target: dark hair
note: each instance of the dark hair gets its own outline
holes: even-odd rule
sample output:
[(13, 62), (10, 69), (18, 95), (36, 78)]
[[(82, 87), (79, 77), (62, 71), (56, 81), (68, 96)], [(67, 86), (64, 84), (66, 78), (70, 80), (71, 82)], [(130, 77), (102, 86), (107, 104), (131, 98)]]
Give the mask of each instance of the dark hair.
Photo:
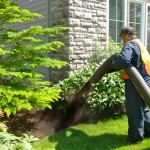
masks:
[(136, 35), (137, 34), (134, 28), (130, 26), (126, 26), (128, 27), (123, 27), (120, 33), (119, 32), (119, 36), (121, 36), (121, 34), (126, 33), (124, 34)]

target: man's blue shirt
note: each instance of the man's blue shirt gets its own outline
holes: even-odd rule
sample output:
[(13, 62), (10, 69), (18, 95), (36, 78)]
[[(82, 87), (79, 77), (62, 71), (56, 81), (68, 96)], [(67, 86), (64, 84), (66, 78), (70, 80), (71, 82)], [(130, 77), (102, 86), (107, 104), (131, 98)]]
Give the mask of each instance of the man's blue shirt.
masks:
[(131, 42), (127, 42), (122, 49), (121, 53), (118, 56), (112, 63), (112, 66), (114, 70), (119, 70), (123, 69), (129, 65), (130, 63), (134, 66), (136, 67), (136, 68), (140, 73), (144, 79), (145, 79), (150, 76), (146, 73), (145, 67), (144, 69), (144, 65), (141, 58), (141, 53), (137, 43), (133, 42), (129, 41)]

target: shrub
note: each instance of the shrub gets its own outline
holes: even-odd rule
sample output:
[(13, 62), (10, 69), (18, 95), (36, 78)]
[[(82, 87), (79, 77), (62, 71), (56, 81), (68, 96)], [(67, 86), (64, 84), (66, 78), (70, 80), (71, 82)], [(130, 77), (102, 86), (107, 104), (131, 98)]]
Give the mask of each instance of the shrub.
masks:
[(60, 93), (60, 89), (51, 86), (51, 82), (43, 80), (43, 75), (38, 72), (37, 70), (40, 66), (44, 67), (59, 68), (59, 69), (67, 64), (66, 62), (52, 59), (46, 54), (52, 51), (57, 51), (58, 47), (59, 48), (65, 45), (60, 41), (47, 42), (43, 41), (41, 37), (56, 37), (58, 34), (59, 36), (68, 29), (65, 27), (44, 28), (41, 26), (32, 26), (27, 29), (21, 30), (20, 31), (12, 27), (12, 24), (20, 23), (26, 21), (32, 21), (37, 18), (42, 17), (41, 15), (36, 13), (32, 13), (25, 9), (20, 8), (13, 2), (9, 0), (1, 0), (0, 3), (0, 49), (0, 106), (8, 116), (12, 113), (15, 114), (19, 110), (25, 108), (30, 110), (33, 108), (44, 108), (46, 107), (51, 108), (52, 103), (58, 99)]
[(18, 137), (14, 135), (7, 132), (0, 132), (0, 149), (3, 150), (34, 150), (31, 143), (38, 140), (38, 138), (36, 138), (33, 136), (29, 136), (25, 134), (23, 134), (23, 136)]
[[(31, 136), (26, 135), (28, 134), (23, 134), (23, 136), (18, 137), (12, 134), (7, 132), (7, 127), (5, 123), (4, 122), (0, 122), (0, 150), (34, 150), (31, 144), (33, 142), (38, 140), (39, 139), (35, 137), (31, 135)], [(3, 117), (4, 117), (3, 112), (0, 108), (0, 118)]]
[[(115, 73), (106, 74), (95, 86), (94, 90), (90, 93), (88, 98), (85, 104), (86, 107), (90, 108), (90, 110), (94, 111), (98, 111), (100, 112), (107, 108), (112, 108), (118, 105), (124, 106), (124, 85), (123, 81), (120, 77), (120, 72), (113, 72)], [(76, 73), (72, 73), (68, 78), (60, 82), (59, 82), (58, 86), (63, 90), (62, 94), (63, 100), (67, 99), (70, 94), (73, 94), (83, 86), (86, 82), (93, 74), (100, 65), (105, 61), (107, 57), (121, 50), (121, 46), (116, 45), (110, 38), (110, 40), (108, 48), (109, 49), (103, 50), (102, 49), (97, 47), (94, 51), (88, 64), (83, 68), (77, 72)]]

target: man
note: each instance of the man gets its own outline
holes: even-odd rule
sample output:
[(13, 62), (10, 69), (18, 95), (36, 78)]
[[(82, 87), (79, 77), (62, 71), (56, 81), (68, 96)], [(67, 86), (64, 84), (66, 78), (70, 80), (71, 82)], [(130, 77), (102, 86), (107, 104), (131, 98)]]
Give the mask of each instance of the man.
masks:
[[(126, 101), (125, 99), (126, 108), (126, 112), (128, 119), (128, 141), (131, 143), (140, 143), (144, 138), (144, 136), (150, 136), (150, 113), (148, 109), (146, 108), (146, 104), (142, 98), (129, 78), (125, 71), (122, 74), (122, 78), (124, 79), (125, 83), (125, 95)], [(122, 29), (119, 35), (124, 45), (124, 46), (120, 54), (118, 54), (117, 58), (112, 62), (112, 66), (114, 70), (119, 70), (123, 69), (129, 65), (130, 63), (137, 69), (148, 85), (150, 88), (150, 69), (148, 68), (150, 63), (149, 55), (146, 49), (143, 45), (141, 41), (136, 38), (136, 32), (134, 28), (129, 26), (127, 26)], [(145, 54), (146, 58), (143, 58)]]

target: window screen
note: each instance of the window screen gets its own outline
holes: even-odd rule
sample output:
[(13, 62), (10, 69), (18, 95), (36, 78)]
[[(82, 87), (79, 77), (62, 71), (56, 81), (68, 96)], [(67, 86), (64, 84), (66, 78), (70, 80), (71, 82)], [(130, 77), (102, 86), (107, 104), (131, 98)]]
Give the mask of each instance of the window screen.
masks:
[(130, 11), (129, 16), (129, 25), (135, 28), (137, 32), (137, 37), (140, 38), (141, 38), (142, 35), (141, 34), (142, 20), (142, 4), (134, 2), (130, 2), (130, 8), (129, 13)]
[(120, 37), (118, 35), (124, 25), (125, 15), (125, 0), (109, 0), (109, 35), (116, 43), (120, 43), (121, 41), (120, 42)]
[(147, 11), (147, 48), (150, 54), (150, 6), (148, 6)]

